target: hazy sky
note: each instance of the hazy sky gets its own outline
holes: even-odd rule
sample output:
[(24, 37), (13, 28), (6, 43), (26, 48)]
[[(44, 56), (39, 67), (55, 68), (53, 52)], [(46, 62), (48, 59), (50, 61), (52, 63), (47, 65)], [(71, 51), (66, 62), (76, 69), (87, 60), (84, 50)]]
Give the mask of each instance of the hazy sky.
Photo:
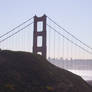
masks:
[(92, 47), (92, 38), (91, 40), (92, 32), (92, 0), (0, 0), (0, 35), (12, 29), (12, 28), (16, 26), (25, 20), (35, 15), (35, 14), (39, 16), (43, 15), (44, 13), (48, 15), (46, 16), (49, 16), (59, 24), (66, 29), (71, 33), (73, 34), (81, 40), (83, 41)]

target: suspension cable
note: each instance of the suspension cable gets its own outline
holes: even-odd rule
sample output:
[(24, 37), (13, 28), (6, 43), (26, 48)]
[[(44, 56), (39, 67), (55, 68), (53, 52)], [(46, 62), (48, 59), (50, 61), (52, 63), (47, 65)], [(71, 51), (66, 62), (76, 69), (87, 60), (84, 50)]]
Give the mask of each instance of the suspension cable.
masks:
[(22, 28), (16, 32), (7, 37), (0, 41), (0, 43), (4, 42), (4, 41), (18, 33), (26, 28), (32, 24), (34, 22), (30, 23)]
[(92, 47), (89, 46), (80, 40), (72, 34), (69, 32), (64, 28), (59, 25), (49, 17), (47, 15), (47, 18), (55, 24), (60, 28), (62, 29), (71, 36), (75, 39), (81, 43), (85, 46), (92, 50)]
[(54, 61), (55, 59), (55, 30), (54, 32)]
[(50, 32), (52, 31), (49, 31), (49, 59), (50, 57), (50, 41), (51, 43)]
[(92, 54), (92, 52), (91, 52), (77, 44), (62, 34), (55, 29), (49, 25), (47, 23), (47, 26), (54, 30), (56, 32), (67, 40), (71, 42), (73, 44), (77, 46), (83, 50), (91, 54)]
[(33, 17), (30, 18), (17, 26), (11, 30), (0, 36), (0, 38), (1, 38), (12, 32), (23, 25), (29, 21), (33, 19)]

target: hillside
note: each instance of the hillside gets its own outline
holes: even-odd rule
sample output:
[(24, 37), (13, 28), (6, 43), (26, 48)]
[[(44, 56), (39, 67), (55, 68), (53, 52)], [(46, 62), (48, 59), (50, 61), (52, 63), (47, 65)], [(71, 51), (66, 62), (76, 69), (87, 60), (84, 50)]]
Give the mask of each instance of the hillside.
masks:
[(55, 66), (50, 63), (45, 59), (39, 55), (35, 55), (27, 52), (15, 51), (4, 50), (0, 51), (0, 92), (92, 92), (92, 88), (80, 77), (72, 73), (65, 70), (59, 68)]
[(86, 82), (92, 86), (92, 80), (89, 80)]

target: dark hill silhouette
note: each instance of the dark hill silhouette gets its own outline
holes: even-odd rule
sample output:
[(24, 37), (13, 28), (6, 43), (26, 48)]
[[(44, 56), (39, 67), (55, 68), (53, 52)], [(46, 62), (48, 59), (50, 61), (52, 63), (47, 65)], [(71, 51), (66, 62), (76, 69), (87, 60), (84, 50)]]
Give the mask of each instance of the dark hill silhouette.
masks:
[(86, 82), (92, 86), (92, 80), (89, 80)]
[(55, 66), (50, 63), (45, 59), (39, 55), (35, 55), (27, 52), (16, 51), (2, 50), (0, 52), (0, 92), (92, 92), (92, 90), (91, 86), (86, 83), (82, 78), (74, 74), (63, 69), (61, 69)]

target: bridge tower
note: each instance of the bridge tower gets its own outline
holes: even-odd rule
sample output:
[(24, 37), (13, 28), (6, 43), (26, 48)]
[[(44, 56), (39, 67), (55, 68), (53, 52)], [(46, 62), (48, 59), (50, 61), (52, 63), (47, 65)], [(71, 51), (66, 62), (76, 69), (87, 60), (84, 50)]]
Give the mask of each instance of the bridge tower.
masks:
[[(35, 14), (34, 19), (34, 26), (33, 39), (33, 53), (36, 54), (40, 53), (42, 56), (46, 58), (46, 47), (47, 49), (46, 44), (46, 15), (41, 16), (43, 17), (37, 17)], [(38, 38), (41, 37), (40, 42), (39, 42)], [(38, 46), (39, 43), (42, 43), (41, 46)], [(41, 23), (42, 25), (38, 25), (38, 23)], [(39, 30), (39, 26), (41, 27), (41, 30)]]

